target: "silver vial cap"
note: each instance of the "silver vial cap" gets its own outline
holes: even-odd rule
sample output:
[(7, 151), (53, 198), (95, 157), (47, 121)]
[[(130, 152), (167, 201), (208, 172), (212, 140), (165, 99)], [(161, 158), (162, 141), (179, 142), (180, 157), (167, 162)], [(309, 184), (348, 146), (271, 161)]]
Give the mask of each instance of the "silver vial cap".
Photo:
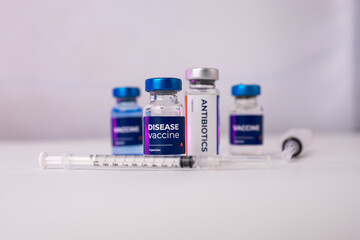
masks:
[(186, 70), (186, 79), (189, 80), (218, 80), (219, 78), (219, 73), (218, 69), (212, 68), (192, 68)]

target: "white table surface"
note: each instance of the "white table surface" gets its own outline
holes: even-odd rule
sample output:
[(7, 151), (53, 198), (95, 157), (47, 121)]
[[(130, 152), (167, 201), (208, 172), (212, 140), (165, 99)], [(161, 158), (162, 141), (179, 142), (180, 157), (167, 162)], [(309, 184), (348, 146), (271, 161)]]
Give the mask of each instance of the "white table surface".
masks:
[[(293, 163), (277, 164), (271, 169), (234, 171), (91, 171), (41, 170), (38, 166), (38, 153), (44, 149), (54, 156), (71, 149), (75, 154), (99, 153), (109, 153), (109, 139), (87, 140), (65, 140), (1, 142), (0, 191), (0, 240), (17, 239), (203, 239), (360, 239), (360, 135), (348, 133), (318, 134), (312, 149), (305, 155)], [(278, 145), (275, 137), (267, 136), (265, 147), (266, 153), (272, 155), (274, 162), (279, 162)]]

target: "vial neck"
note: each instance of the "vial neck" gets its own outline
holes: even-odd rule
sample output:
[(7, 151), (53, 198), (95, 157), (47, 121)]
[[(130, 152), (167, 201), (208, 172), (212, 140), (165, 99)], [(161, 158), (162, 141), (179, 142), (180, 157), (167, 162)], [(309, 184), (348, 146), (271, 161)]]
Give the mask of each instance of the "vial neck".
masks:
[(246, 108), (252, 108), (258, 106), (258, 101), (256, 96), (237, 96), (235, 99), (235, 104), (238, 106)]
[(135, 103), (137, 102), (136, 98), (116, 98), (116, 102), (119, 103)]
[(150, 101), (170, 101), (177, 102), (177, 91), (154, 91), (150, 92)]
[(197, 79), (195, 80), (189, 80), (190, 83), (189, 88), (194, 89), (214, 89), (215, 87), (215, 80), (201, 80)]

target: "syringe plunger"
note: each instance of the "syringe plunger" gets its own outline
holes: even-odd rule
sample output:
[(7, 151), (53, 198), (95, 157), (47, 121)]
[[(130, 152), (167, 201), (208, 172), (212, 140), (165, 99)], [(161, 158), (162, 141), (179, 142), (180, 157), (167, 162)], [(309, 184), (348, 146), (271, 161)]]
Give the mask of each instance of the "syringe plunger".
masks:
[(281, 138), (282, 149), (282, 153), (281, 155), (282, 159), (288, 161), (292, 159), (294, 157), (298, 156), (304, 152), (304, 149), (307, 149), (310, 144), (312, 143), (313, 139), (313, 134), (311, 130), (306, 128), (295, 128), (297, 129), (292, 129), (286, 132)]

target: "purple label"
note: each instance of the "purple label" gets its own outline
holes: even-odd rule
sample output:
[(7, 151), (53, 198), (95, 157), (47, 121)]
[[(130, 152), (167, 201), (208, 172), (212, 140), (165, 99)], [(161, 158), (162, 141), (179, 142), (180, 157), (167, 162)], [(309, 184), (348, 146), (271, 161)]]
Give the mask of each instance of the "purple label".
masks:
[(261, 145), (263, 141), (263, 115), (230, 115), (230, 143), (234, 145)]
[(113, 118), (112, 121), (112, 130), (113, 142), (113, 146), (114, 146), (137, 145), (142, 144), (142, 118), (140, 117), (134, 117), (130, 118)]
[(165, 117), (144, 117), (144, 154), (151, 155), (162, 155), (181, 154), (185, 154), (185, 117), (173, 117), (167, 116)]

